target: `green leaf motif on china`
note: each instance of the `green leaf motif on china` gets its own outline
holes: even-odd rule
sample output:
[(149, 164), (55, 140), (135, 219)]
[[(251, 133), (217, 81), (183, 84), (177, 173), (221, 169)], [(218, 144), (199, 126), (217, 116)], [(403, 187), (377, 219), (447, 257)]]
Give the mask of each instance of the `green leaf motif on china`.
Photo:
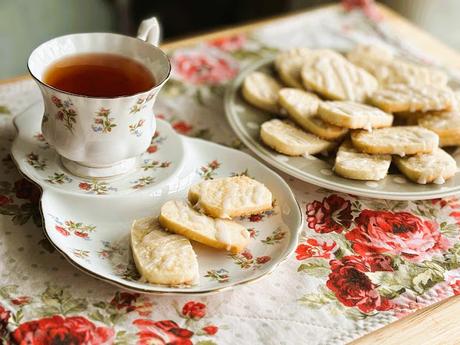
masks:
[(266, 238), (260, 241), (263, 243), (269, 245), (273, 245), (279, 243), (285, 239), (287, 232), (278, 227), (278, 228), (273, 231), (271, 235), (266, 237)]
[(223, 268), (222, 268), (218, 270), (209, 270), (205, 276), (206, 277), (216, 281), (220, 283), (224, 283), (228, 282), (230, 278), (229, 273), (229, 271)]
[(0, 297), (3, 299), (11, 299), (11, 295), (16, 293), (18, 289), (18, 285), (13, 284), (11, 285), (7, 285), (0, 287)]
[(144, 164), (140, 167), (145, 171), (153, 170), (154, 171), (159, 168), (168, 168), (171, 164), (171, 162), (167, 161), (162, 162), (154, 160), (144, 160)]
[(69, 177), (69, 176), (64, 173), (53, 172), (55, 173), (53, 175), (49, 175), (47, 179), (44, 180), (52, 184), (63, 184), (72, 182), (72, 178)]
[(38, 170), (44, 170), (46, 167), (46, 159), (40, 159), (40, 156), (37, 154), (33, 152), (31, 152), (26, 156), (26, 160), (29, 165)]
[(321, 258), (310, 258), (300, 265), (297, 270), (298, 272), (302, 272), (306, 273), (311, 276), (318, 277), (323, 277), (327, 276), (330, 272), (330, 269), (328, 260)]
[(204, 180), (212, 180), (217, 173), (216, 172), (217, 170), (221, 165), (218, 160), (214, 160), (203, 166), (201, 167), (198, 173)]
[(96, 113), (96, 117), (94, 118), (94, 122), (92, 126), (93, 131), (97, 133), (109, 133), (111, 132), (113, 128), (117, 126), (114, 122), (114, 118), (109, 117), (111, 110), (107, 108), (101, 107)]
[(143, 176), (145, 177), (140, 177), (140, 178), (132, 182), (132, 186), (131, 188), (135, 189), (139, 189), (151, 184), (155, 182), (155, 178), (151, 176)]

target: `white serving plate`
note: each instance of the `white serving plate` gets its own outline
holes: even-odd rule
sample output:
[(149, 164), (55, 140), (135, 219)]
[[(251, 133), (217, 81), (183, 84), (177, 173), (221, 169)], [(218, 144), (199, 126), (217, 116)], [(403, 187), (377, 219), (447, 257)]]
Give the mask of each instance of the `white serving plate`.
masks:
[[(303, 222), (299, 207), (289, 187), (281, 177), (247, 154), (202, 140), (183, 137), (175, 133), (167, 122), (157, 119), (158, 136), (153, 140), (158, 149), (153, 153), (146, 152), (141, 158), (141, 166), (157, 161), (161, 164), (146, 170), (142, 168), (122, 177), (93, 181), (70, 175), (63, 167), (57, 154), (39, 135), (43, 104), (37, 103), (15, 118), (15, 124), (19, 132), (12, 146), (12, 155), (19, 169), (31, 180), (40, 186), (43, 191), (41, 203), (45, 234), (50, 241), (69, 262), (85, 272), (97, 278), (128, 289), (146, 293), (195, 294), (219, 291), (256, 280), (273, 271), (295, 248)], [(276, 200), (276, 206), (273, 212), (237, 220), (254, 234), (246, 254), (232, 256), (223, 251), (216, 250), (193, 242), (200, 266), (200, 283), (192, 287), (174, 287), (150, 284), (140, 281), (131, 256), (129, 245), (130, 226), (134, 219), (146, 216), (157, 215), (162, 204), (169, 199), (185, 198), (189, 187), (202, 179), (226, 176), (245, 173), (267, 185)], [(58, 182), (51, 177), (63, 175)]]
[[(256, 62), (240, 72), (240, 73), (228, 87), (225, 96), (225, 105), (226, 115), (232, 128), (244, 144), (258, 156), (272, 166), (288, 174), (306, 182), (332, 190), (367, 197), (396, 200), (416, 200), (440, 198), (460, 193), (460, 171), (457, 171), (456, 175), (444, 184), (440, 185), (432, 184), (422, 185), (411, 182), (399, 173), (389, 173), (385, 179), (378, 181), (360, 181), (343, 178), (333, 173), (331, 160), (321, 156), (291, 157), (278, 153), (262, 144), (259, 135), (259, 130), (262, 123), (269, 120), (272, 116), (248, 104), (242, 97), (240, 91), (241, 84), (246, 76), (253, 71), (258, 70), (273, 74), (272, 67), (274, 58), (270, 57)], [(457, 166), (460, 166), (460, 151), (458, 148), (455, 152), (451, 152), (457, 162)]]

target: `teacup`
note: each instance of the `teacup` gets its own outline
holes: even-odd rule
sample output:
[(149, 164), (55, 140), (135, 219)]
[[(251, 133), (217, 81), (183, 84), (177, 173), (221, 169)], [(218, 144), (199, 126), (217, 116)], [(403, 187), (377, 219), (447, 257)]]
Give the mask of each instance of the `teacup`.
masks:
[[(42, 132), (46, 139), (56, 150), (61, 157), (63, 165), (72, 173), (79, 176), (94, 178), (115, 176), (136, 169), (138, 158), (148, 147), (156, 128), (155, 118), (152, 109), (158, 92), (169, 78), (171, 66), (167, 55), (158, 47), (160, 32), (159, 25), (155, 17), (141, 23), (137, 38), (111, 33), (86, 33), (66, 35), (52, 39), (42, 44), (31, 53), (28, 62), (29, 71), (41, 90), (44, 103), (44, 113), (42, 123)], [(153, 75), (156, 81), (155, 86), (144, 92), (126, 96), (110, 98), (84, 96), (63, 91), (46, 84), (43, 79), (47, 67), (53, 62), (66, 56), (80, 53), (112, 53), (126, 56), (143, 64)], [(102, 117), (107, 118), (113, 126), (108, 131), (100, 127)]]

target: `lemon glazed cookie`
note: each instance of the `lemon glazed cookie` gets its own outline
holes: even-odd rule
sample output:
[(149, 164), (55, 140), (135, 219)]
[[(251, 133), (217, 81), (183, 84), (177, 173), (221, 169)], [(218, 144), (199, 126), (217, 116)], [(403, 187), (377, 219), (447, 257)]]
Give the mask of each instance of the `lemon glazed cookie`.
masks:
[(460, 112), (455, 111), (453, 112), (434, 112), (418, 117), (417, 120), (419, 126), (429, 129), (438, 134), (440, 139), (440, 146), (460, 146)]
[(300, 72), (302, 66), (305, 58), (311, 54), (311, 50), (307, 48), (294, 48), (282, 52), (277, 55), (274, 62), (275, 68), (278, 73), (281, 80), (287, 85), (294, 88), (303, 88)]
[(330, 149), (335, 146), (333, 143), (322, 139), (312, 134), (303, 131), (289, 122), (273, 119), (262, 124), (260, 134), (262, 141), (268, 146), (280, 153), (291, 156), (298, 156), (306, 154), (316, 154)]
[(439, 148), (428, 154), (420, 154), (408, 157), (394, 157), (394, 161), (399, 170), (409, 179), (419, 184), (425, 184), (429, 183), (442, 184), (448, 179), (455, 175), (457, 168), (456, 161), (447, 152)]
[(252, 105), (263, 110), (273, 113), (279, 113), (278, 98), (278, 93), (282, 86), (272, 77), (262, 72), (251, 72), (244, 80), (242, 88), (242, 94), (246, 101)]
[(131, 232), (131, 247), (136, 267), (142, 277), (149, 282), (154, 284), (175, 285), (191, 285), (197, 283), (199, 278), (198, 263), (195, 253), (188, 239), (182, 236), (164, 231), (160, 226), (157, 217), (148, 217), (133, 221)]
[(200, 213), (189, 205), (186, 201), (180, 200), (172, 200), (165, 203), (161, 208), (159, 220), (160, 224), (172, 232), (182, 235), (190, 239), (218, 249), (224, 249), (233, 253), (238, 253), (244, 250), (249, 241), (249, 234), (245, 227), (231, 220), (215, 219)]
[(403, 84), (392, 84), (378, 90), (371, 95), (370, 100), (372, 104), (387, 112), (410, 112), (421, 111), (425, 112), (430, 111), (450, 109), (454, 101), (453, 100), (454, 96), (452, 91), (448, 88), (432, 86), (433, 85), (420, 85), (416, 86)]
[(279, 93), (279, 103), (287, 112), (291, 119), (304, 129), (316, 135), (321, 138), (328, 140), (338, 140), (347, 134), (348, 130), (325, 122), (317, 115), (318, 107), (320, 103), (320, 99), (315, 94), (297, 89), (289, 88), (282, 88)]
[(326, 122), (342, 127), (353, 129), (363, 129), (370, 130), (374, 128), (390, 127), (393, 122), (393, 115), (387, 113), (377, 108), (364, 104), (348, 101), (330, 101), (326, 102), (322, 102), (319, 107), (318, 112), (319, 116)]
[(343, 57), (337, 54), (327, 54), (325, 55), (313, 55), (306, 60), (301, 70), (301, 75), (304, 86), (318, 93), (326, 98), (334, 100), (348, 100), (362, 102), (377, 89), (378, 85), (377, 80), (371, 75), (363, 69), (354, 65)]
[(241, 216), (256, 214), (272, 209), (272, 194), (268, 188), (263, 184), (253, 179), (246, 176), (236, 176), (232, 177), (204, 181), (191, 187), (188, 195), (189, 201), (193, 204), (197, 204), (200, 209), (206, 214), (212, 217), (221, 218), (231, 218)]
[(371, 132), (365, 131), (354, 131), (351, 135), (353, 145), (360, 151), (371, 154), (393, 154), (402, 156), (420, 153), (430, 153), (437, 149), (439, 145), (439, 138), (437, 134), (425, 128), (414, 126), (399, 126), (377, 129)]
[(337, 153), (333, 170), (337, 174), (343, 177), (358, 180), (381, 180), (387, 175), (391, 162), (391, 155), (373, 155), (360, 152), (354, 148), (350, 141), (346, 140), (340, 147)]

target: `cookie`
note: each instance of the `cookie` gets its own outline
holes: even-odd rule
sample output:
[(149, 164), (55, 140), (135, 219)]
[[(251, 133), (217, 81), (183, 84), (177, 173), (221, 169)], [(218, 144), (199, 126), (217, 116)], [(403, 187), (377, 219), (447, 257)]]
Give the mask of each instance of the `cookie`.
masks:
[(303, 83), (305, 87), (313, 90), (326, 98), (334, 100), (348, 100), (362, 102), (377, 89), (378, 85), (377, 80), (365, 70), (354, 65), (339, 55), (326, 54), (322, 56), (314, 55), (306, 60), (301, 70), (301, 75)]
[(408, 157), (394, 157), (394, 161), (399, 170), (409, 179), (419, 184), (425, 184), (429, 183), (442, 184), (448, 179), (455, 175), (457, 168), (456, 161), (447, 152), (439, 148), (428, 154), (420, 154)]
[(158, 222), (157, 217), (148, 217), (133, 221), (131, 232), (131, 247), (136, 267), (142, 278), (149, 282), (154, 284), (177, 285), (185, 284), (190, 285), (197, 283), (199, 278), (198, 262), (194, 251), (188, 239), (180, 235), (169, 233), (163, 230)]
[(440, 139), (440, 146), (460, 146), (460, 112), (456, 111), (454, 112), (434, 112), (418, 117), (417, 120), (418, 125), (433, 131), (433, 132), (437, 133)]
[(180, 200), (172, 200), (165, 203), (161, 208), (159, 220), (160, 224), (172, 232), (182, 235), (190, 239), (215, 248), (224, 249), (233, 253), (238, 253), (244, 250), (249, 241), (249, 234), (245, 227), (231, 220), (215, 219), (200, 213), (189, 205), (187, 202)]
[(280, 153), (291, 156), (298, 156), (306, 154), (314, 154), (329, 150), (334, 146), (333, 143), (322, 139), (312, 134), (303, 131), (289, 122), (273, 119), (262, 124), (260, 134), (262, 141), (268, 146)]
[(438, 87), (430, 85), (422, 85), (414, 86), (403, 84), (392, 84), (378, 90), (371, 95), (370, 100), (372, 104), (388, 112), (410, 112), (421, 111), (425, 112), (429, 111), (450, 109), (453, 103), (453, 94), (451, 90), (447, 88)]
[(295, 88), (303, 89), (302, 81), (300, 75), (300, 71), (303, 64), (305, 58), (310, 54), (311, 54), (311, 50), (307, 48), (294, 48), (286, 51), (281, 52), (276, 56), (274, 64), (280, 78), (286, 85)]
[(242, 88), (242, 94), (246, 101), (252, 105), (263, 110), (273, 113), (279, 113), (278, 100), (278, 93), (282, 86), (272, 77), (262, 72), (251, 72), (244, 80)]
[(391, 163), (391, 155), (373, 155), (360, 152), (353, 147), (350, 141), (345, 141), (340, 147), (337, 153), (333, 170), (337, 174), (346, 178), (358, 180), (381, 180), (386, 176)]
[(389, 50), (382, 47), (372, 46), (359, 46), (347, 54), (348, 60), (354, 64), (364, 69), (376, 78), (380, 85), (387, 85), (397, 83), (412, 85), (430, 84), (442, 87), (447, 85), (448, 79), (447, 75), (441, 71), (433, 68), (423, 66), (403, 60), (399, 58), (395, 58)]
[(272, 209), (272, 194), (268, 188), (263, 184), (253, 179), (246, 176), (237, 176), (204, 181), (191, 187), (188, 196), (190, 202), (197, 205), (204, 213), (212, 217), (219, 218), (231, 218), (248, 215), (257, 214)]
[(353, 145), (360, 151), (371, 154), (393, 154), (402, 156), (420, 153), (431, 153), (439, 146), (439, 138), (437, 134), (425, 128), (414, 126), (399, 126), (397, 127), (392, 127), (377, 129), (371, 132), (365, 131), (354, 131), (351, 135)]
[(346, 55), (347, 59), (351, 62), (361, 67), (360, 63), (368, 61), (371, 61), (374, 66), (376, 61), (390, 61), (394, 59), (394, 53), (388, 48), (384, 46), (378, 45), (369, 45), (361, 44), (356, 46), (350, 51)]
[(317, 115), (318, 107), (320, 103), (319, 99), (315, 94), (297, 89), (289, 88), (282, 88), (279, 93), (279, 103), (287, 112), (289, 117), (300, 126), (304, 129), (312, 133), (321, 138), (328, 140), (338, 140), (347, 134), (348, 130), (325, 122)]
[(372, 128), (379, 128), (392, 126), (393, 120), (393, 115), (387, 113), (377, 108), (371, 106), (349, 101), (327, 101), (320, 104), (318, 111), (320, 118), (327, 122), (337, 126), (353, 129), (363, 129), (372, 130)]

